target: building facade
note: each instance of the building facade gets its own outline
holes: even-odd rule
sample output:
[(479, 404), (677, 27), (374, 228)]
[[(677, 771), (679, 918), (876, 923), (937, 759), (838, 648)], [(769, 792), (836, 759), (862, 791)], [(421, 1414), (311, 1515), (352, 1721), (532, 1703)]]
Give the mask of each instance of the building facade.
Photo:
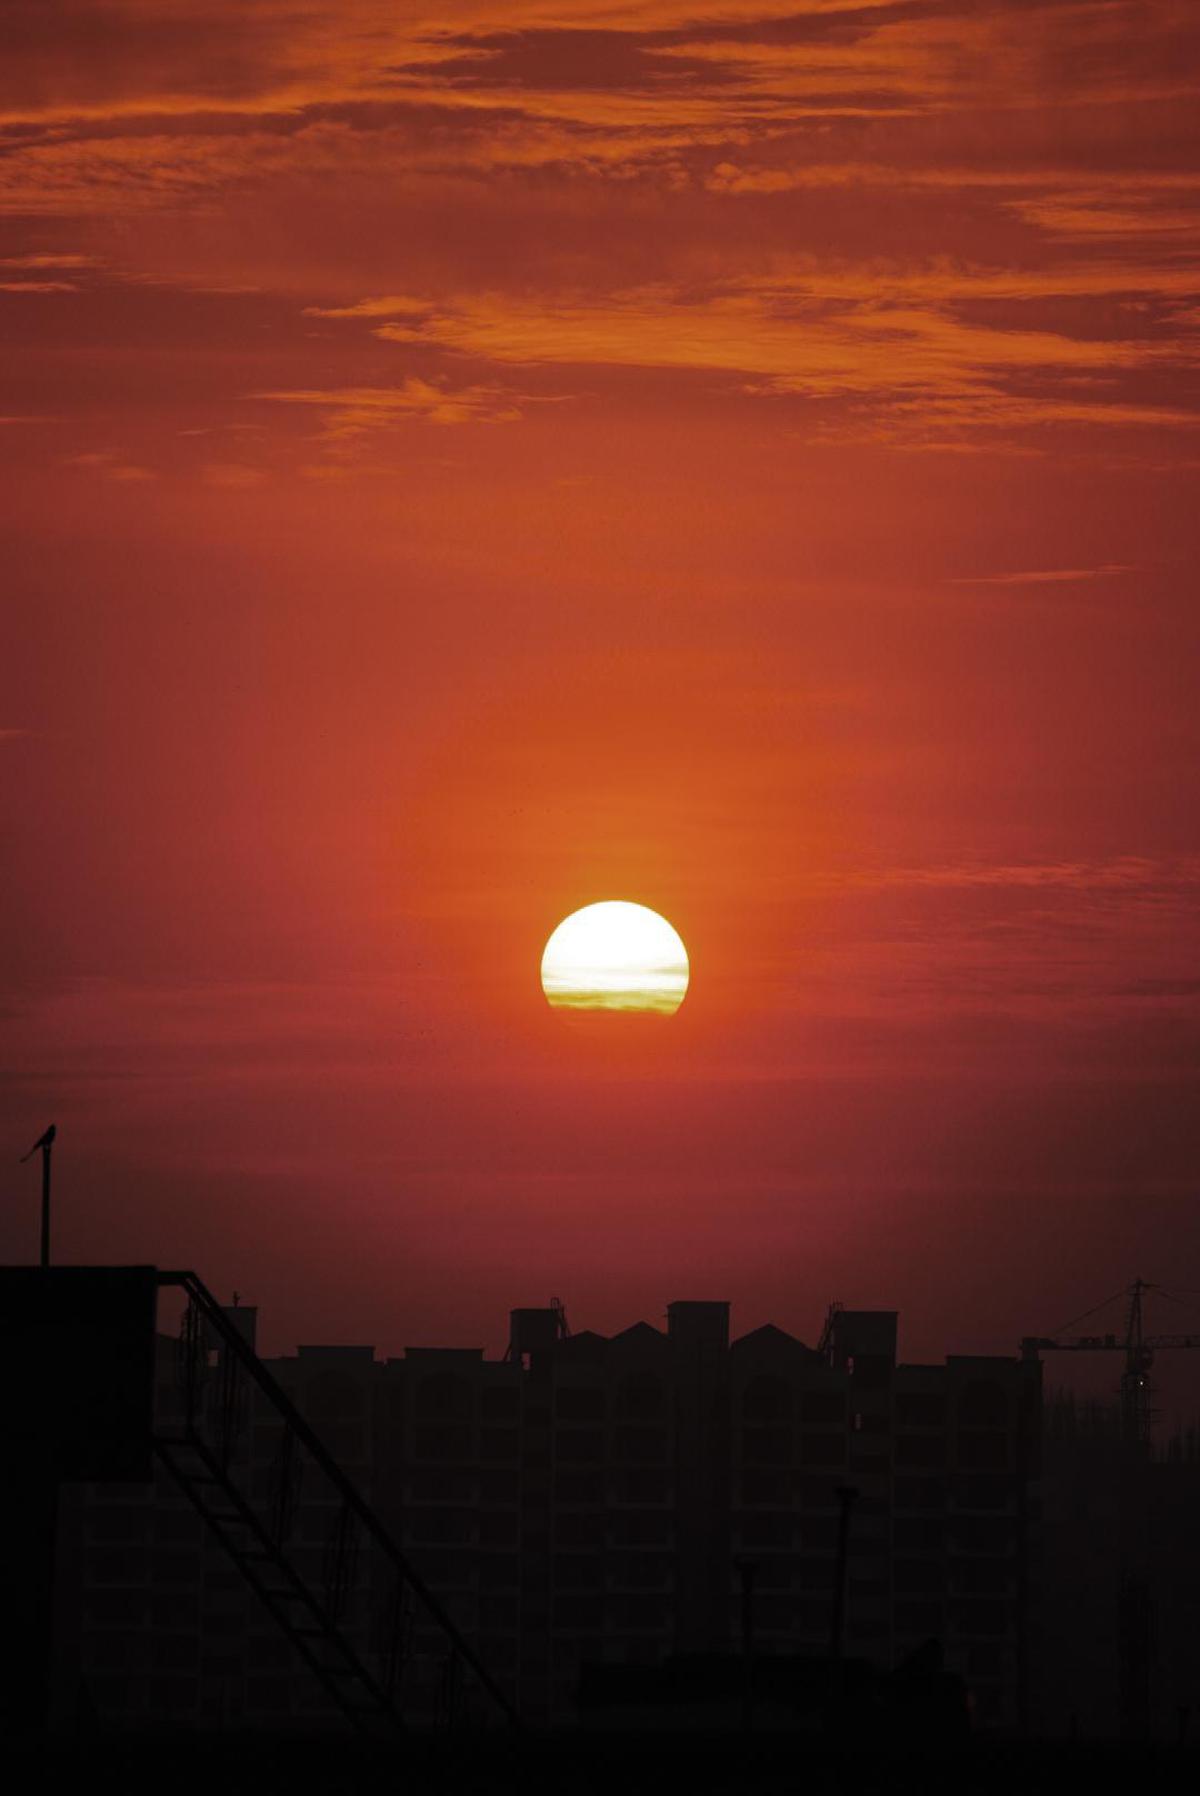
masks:
[[(642, 1322), (611, 1336), (567, 1332), (560, 1308), (513, 1311), (507, 1356), (488, 1361), (481, 1350), (414, 1348), (386, 1362), (365, 1347), (307, 1347), (266, 1364), (380, 1517), (463, 1635), (533, 1726), (572, 1721), (582, 1667), (593, 1664), (653, 1665), (679, 1654), (742, 1652), (747, 1638), (746, 1584), (753, 1587), (751, 1650), (757, 1655), (827, 1653), (837, 1609), (839, 1519), (850, 1497), (842, 1628), (845, 1654), (888, 1668), (933, 1638), (970, 1686), (978, 1725), (1017, 1730), (1027, 1711), (1031, 1635), (1030, 1577), (1040, 1403), (1038, 1368), (1015, 1359), (952, 1356), (940, 1365), (897, 1364), (895, 1312), (832, 1310), (818, 1349), (771, 1325), (731, 1340), (727, 1303), (673, 1302), (663, 1330)], [(69, 1497), (75, 1525), (66, 1530), (81, 1592), (78, 1652), (87, 1698), (104, 1718), (130, 1725), (281, 1727), (334, 1720), (330, 1705), (186, 1500), (161, 1473), (154, 1485), (95, 1485)], [(343, 1623), (366, 1658), (385, 1652), (376, 1559), (336, 1538), (337, 1517), (317, 1487), (278, 1491), (279, 1422), (252, 1392), (229, 1407), (227, 1450), (263, 1501), (294, 1500), (294, 1544), (315, 1579), (335, 1580)], [(158, 1405), (164, 1427), (179, 1404), (175, 1342), (161, 1340)], [(252, 1342), (255, 1312), (229, 1311)], [(407, 1646), (421, 1661), (419, 1631)]]

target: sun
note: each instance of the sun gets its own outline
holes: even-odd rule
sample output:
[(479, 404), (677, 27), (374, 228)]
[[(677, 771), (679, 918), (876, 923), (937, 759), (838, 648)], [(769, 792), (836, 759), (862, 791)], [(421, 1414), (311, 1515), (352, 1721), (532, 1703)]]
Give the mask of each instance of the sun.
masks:
[(541, 984), (550, 1006), (573, 1009), (673, 1014), (682, 1003), (689, 984), (689, 961), (682, 938), (667, 920), (647, 906), (626, 901), (605, 901), (589, 904), (566, 917), (549, 936), (541, 961)]

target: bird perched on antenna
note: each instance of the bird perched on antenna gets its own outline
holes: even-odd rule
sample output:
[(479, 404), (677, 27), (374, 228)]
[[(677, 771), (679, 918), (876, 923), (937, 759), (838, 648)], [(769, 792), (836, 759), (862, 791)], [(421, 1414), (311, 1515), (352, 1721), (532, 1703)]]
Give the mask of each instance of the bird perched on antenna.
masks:
[(42, 1135), (34, 1144), (27, 1154), (21, 1157), (22, 1164), (31, 1158), (38, 1150), (50, 1150), (56, 1138), (56, 1125), (51, 1124)]

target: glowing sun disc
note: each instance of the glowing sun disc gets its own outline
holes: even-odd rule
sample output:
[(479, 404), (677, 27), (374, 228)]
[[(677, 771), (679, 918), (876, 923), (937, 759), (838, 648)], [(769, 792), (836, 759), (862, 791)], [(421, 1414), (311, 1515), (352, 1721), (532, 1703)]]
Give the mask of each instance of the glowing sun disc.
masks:
[(550, 1005), (569, 1009), (674, 1013), (682, 1002), (689, 984), (688, 956), (681, 937), (666, 919), (646, 906), (626, 901), (606, 901), (589, 904), (565, 918), (548, 938), (541, 962), (541, 985)]

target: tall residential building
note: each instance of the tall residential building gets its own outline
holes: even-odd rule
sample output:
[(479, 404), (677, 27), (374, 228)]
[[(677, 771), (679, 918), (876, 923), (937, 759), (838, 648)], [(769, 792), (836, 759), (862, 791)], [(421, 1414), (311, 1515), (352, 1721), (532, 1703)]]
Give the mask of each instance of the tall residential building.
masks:
[[(488, 1361), (481, 1350), (417, 1347), (384, 1362), (367, 1347), (304, 1347), (267, 1365), (355, 1482), (487, 1666), (533, 1725), (571, 1720), (584, 1664), (657, 1664), (673, 1654), (741, 1651), (744, 1577), (753, 1576), (755, 1653), (824, 1655), (833, 1623), (841, 1492), (852, 1490), (844, 1621), (846, 1653), (887, 1668), (933, 1637), (970, 1686), (979, 1725), (1017, 1729), (1026, 1710), (1031, 1638), (1030, 1567), (1040, 1415), (1039, 1367), (1012, 1358), (952, 1356), (940, 1365), (896, 1364), (896, 1313), (832, 1309), (818, 1349), (769, 1324), (731, 1342), (726, 1302), (673, 1302), (664, 1329), (642, 1322), (611, 1336), (567, 1332), (560, 1307), (514, 1310), (506, 1357)], [(90, 1698), (102, 1715), (134, 1725), (322, 1726), (334, 1711), (187, 1504), (161, 1474), (155, 1486), (94, 1486), (76, 1499), (82, 1603), (79, 1657)], [(231, 1462), (261, 1502), (290, 1505), (295, 1550), (335, 1594), (344, 1625), (367, 1658), (385, 1652), (384, 1594), (370, 1550), (350, 1550), (316, 1488), (286, 1488), (277, 1418), (248, 1390), (222, 1410)], [(164, 1424), (178, 1406), (174, 1342), (160, 1340), (158, 1405)], [(252, 1343), (254, 1311), (228, 1311)], [(419, 1630), (404, 1648), (423, 1664)], [(208, 1376), (219, 1383), (222, 1355), (214, 1349)]]

